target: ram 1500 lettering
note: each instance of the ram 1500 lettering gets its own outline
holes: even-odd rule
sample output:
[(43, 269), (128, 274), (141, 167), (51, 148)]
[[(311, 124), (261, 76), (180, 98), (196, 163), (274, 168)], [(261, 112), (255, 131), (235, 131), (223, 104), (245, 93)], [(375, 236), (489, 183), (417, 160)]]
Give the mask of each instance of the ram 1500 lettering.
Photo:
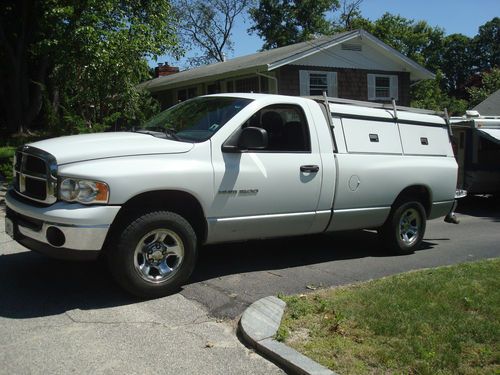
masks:
[(23, 146), (16, 152), (13, 185), (6, 195), (6, 232), (27, 248), (61, 258), (96, 258), (100, 253), (107, 257), (110, 270), (119, 284), (133, 294), (150, 297), (173, 293), (186, 281), (194, 269), (199, 245), (206, 244), (367, 228), (378, 229), (388, 248), (397, 253), (409, 254), (421, 244), (426, 226), (426, 220), (445, 216), (454, 208), (457, 177), (457, 165), (454, 158), (446, 121), (440, 116), (408, 108), (330, 99), (317, 99), (260, 94), (218, 94), (188, 100), (160, 113), (147, 122), (143, 129), (133, 132), (78, 135), (45, 140)]

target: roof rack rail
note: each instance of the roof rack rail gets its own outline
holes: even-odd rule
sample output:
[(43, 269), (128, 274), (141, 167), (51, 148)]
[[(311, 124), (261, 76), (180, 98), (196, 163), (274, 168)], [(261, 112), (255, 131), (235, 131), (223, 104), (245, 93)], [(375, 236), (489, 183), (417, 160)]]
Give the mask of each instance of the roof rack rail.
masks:
[[(364, 101), (355, 100), (342, 98), (331, 97), (327, 97), (328, 102), (331, 103), (345, 104), (350, 105), (377, 108), (385, 109), (394, 111), (395, 107), (399, 111), (411, 112), (416, 113), (424, 114), (435, 115), (443, 117), (445, 113), (441, 111), (437, 111), (417, 108), (401, 106), (394, 106), (393, 103), (380, 103)], [(317, 101), (325, 102), (325, 96), (305, 96), (308, 98)]]

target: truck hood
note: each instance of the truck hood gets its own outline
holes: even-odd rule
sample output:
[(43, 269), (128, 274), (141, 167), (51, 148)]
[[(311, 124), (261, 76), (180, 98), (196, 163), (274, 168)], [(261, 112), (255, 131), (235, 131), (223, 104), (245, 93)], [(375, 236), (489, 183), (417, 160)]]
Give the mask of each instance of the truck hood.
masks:
[(194, 145), (189, 143), (159, 138), (146, 134), (127, 132), (117, 132), (113, 133), (96, 133), (61, 137), (35, 142), (28, 145), (43, 150), (53, 155), (56, 159), (59, 165), (75, 162), (105, 158), (141, 155), (185, 153), (192, 149)]

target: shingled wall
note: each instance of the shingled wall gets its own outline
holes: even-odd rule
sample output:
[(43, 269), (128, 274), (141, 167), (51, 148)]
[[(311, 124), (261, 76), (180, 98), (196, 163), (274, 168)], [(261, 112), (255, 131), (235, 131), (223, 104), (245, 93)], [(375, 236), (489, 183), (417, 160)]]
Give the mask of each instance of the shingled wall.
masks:
[(342, 98), (367, 101), (368, 99), (368, 93), (367, 74), (389, 74), (398, 76), (398, 94), (399, 98), (397, 104), (405, 106), (410, 106), (410, 97), (409, 93), (410, 85), (410, 74), (407, 72), (400, 72), (372, 70), (337, 68), (333, 69), (329, 68), (314, 66), (289, 65), (279, 68), (277, 74), (279, 82), (279, 94), (296, 96), (300, 95), (299, 70), (332, 71), (337, 72), (338, 96)]

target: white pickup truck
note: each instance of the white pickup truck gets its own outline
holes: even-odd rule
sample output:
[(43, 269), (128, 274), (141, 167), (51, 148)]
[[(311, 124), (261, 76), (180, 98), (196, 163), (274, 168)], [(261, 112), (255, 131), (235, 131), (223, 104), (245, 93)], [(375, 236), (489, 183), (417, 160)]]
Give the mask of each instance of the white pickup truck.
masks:
[(378, 229), (389, 249), (399, 253), (411, 253), (419, 246), (423, 238), (427, 220), (445, 216), (454, 208), (457, 177), (457, 164), (454, 158), (446, 121), (442, 117), (407, 108), (369, 103), (260, 94), (219, 94), (187, 100), (157, 115), (139, 131), (70, 136), (41, 141), (21, 147), (16, 154), (14, 169), (15, 180), (6, 197), (6, 231), (18, 242), (30, 249), (60, 258), (96, 258), (100, 253), (107, 257), (110, 270), (118, 282), (131, 293), (149, 298), (174, 292), (186, 281), (194, 269), (199, 245), (206, 244), (367, 228)]

